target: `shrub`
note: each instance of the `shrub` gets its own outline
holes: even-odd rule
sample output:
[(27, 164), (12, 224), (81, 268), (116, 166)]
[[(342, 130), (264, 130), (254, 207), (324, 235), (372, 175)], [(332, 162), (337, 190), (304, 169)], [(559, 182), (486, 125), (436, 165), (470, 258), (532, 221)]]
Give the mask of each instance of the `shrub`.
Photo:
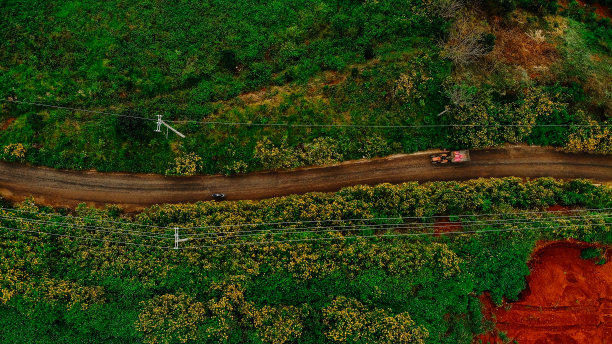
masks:
[(289, 168), (307, 165), (321, 165), (330, 164), (341, 161), (343, 157), (335, 140), (331, 138), (316, 138), (313, 142), (302, 144), (292, 148), (287, 146), (286, 141), (283, 140), (280, 146), (274, 145), (267, 137), (262, 140), (258, 141), (255, 148), (254, 157), (259, 160), (265, 169)]
[(223, 166), (223, 174), (227, 175), (242, 174), (248, 172), (248, 166), (247, 162), (234, 160), (228, 163)]
[(335, 140), (331, 138), (316, 138), (312, 143), (308, 143), (303, 146), (303, 149), (296, 154), (304, 165), (323, 165), (335, 163), (341, 161), (343, 157), (339, 150)]
[(432, 78), (427, 75), (424, 71), (418, 71), (415, 69), (410, 69), (408, 72), (402, 73), (395, 83), (395, 96), (404, 102), (408, 102), (415, 99), (424, 99), (426, 95), (419, 87), (427, 84)]
[(272, 73), (272, 69), (270, 65), (263, 63), (254, 63), (250, 68), (247, 78), (248, 82), (248, 86), (252, 88), (256, 87), (260, 85), (268, 83), (270, 81)]
[(301, 337), (304, 327), (303, 323), (305, 315), (304, 310), (293, 306), (284, 306), (266, 306), (256, 311), (255, 316), (254, 325), (257, 330), (258, 336), (264, 343), (279, 344), (294, 342)]
[(284, 142), (280, 147), (275, 146), (268, 137), (264, 137), (263, 139), (257, 142), (254, 154), (254, 158), (260, 160), (261, 164), (264, 169), (290, 168), (296, 166), (292, 150), (287, 147)]
[(4, 160), (16, 162), (15, 161), (21, 162), (25, 162), (26, 153), (26, 149), (22, 143), (15, 143), (7, 145), (3, 148), (3, 153), (2, 157)]
[(475, 95), (473, 101), (464, 105), (457, 106), (450, 111), (451, 123), (475, 125), (468, 127), (454, 127), (453, 136), (456, 143), (462, 146), (483, 147), (495, 146), (504, 142), (519, 142), (523, 140), (531, 133), (532, 127), (538, 118), (546, 118), (563, 109), (567, 105), (559, 101), (555, 95), (550, 95), (541, 88), (531, 87), (523, 91), (520, 99), (514, 102), (503, 104), (494, 102), (492, 92), (481, 92)]
[(135, 326), (137, 330), (143, 333), (145, 343), (153, 344), (162, 343), (184, 343), (203, 339), (200, 333), (199, 328), (206, 319), (206, 310), (205, 305), (197, 301), (192, 297), (182, 293), (177, 295), (173, 294), (166, 294), (141, 302), (143, 309), (139, 315)]
[(429, 335), (428, 330), (421, 326), (417, 326), (408, 313), (402, 313), (395, 315), (390, 315), (387, 310), (377, 309), (369, 310), (365, 305), (355, 299), (341, 296), (333, 300), (329, 306), (323, 309), (324, 323), (328, 326), (327, 337), (334, 342), (343, 343), (406, 343), (424, 344)]
[(581, 251), (581, 258), (587, 260), (596, 258), (601, 257), (602, 253), (600, 249), (591, 247), (590, 247), (582, 250)]
[(612, 129), (609, 127), (603, 127), (593, 120), (588, 120), (589, 127), (581, 127), (571, 134), (570, 133), (566, 148), (571, 151), (587, 151), (607, 154), (612, 153)]
[(358, 147), (357, 150), (358, 154), (363, 158), (368, 159), (387, 155), (390, 153), (391, 149), (386, 139), (379, 135), (375, 134), (373, 135), (364, 137), (357, 142)]
[(221, 50), (220, 56), (219, 65), (228, 71), (232, 73), (236, 73), (237, 72), (237, 68), (239, 64), (237, 57), (236, 52), (232, 50), (227, 49), (222, 51)]
[(147, 142), (155, 135), (155, 129), (149, 120), (148, 122), (136, 117), (145, 117), (134, 111), (129, 110), (121, 113), (122, 116), (117, 117), (115, 124), (115, 134), (122, 140), (133, 142), (131, 141)]
[(199, 172), (202, 168), (202, 161), (201, 157), (194, 153), (189, 153), (187, 154), (183, 154), (179, 156), (175, 157), (173, 165), (166, 171), (166, 175), (186, 176), (190, 176), (194, 175)]

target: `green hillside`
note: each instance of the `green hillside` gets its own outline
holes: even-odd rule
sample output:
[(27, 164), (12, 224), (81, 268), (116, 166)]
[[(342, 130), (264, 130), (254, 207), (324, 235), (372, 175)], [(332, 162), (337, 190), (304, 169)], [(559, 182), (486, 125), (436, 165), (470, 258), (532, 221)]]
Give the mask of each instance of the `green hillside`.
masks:
[[(5, 102), (0, 103), (2, 156), (7, 160), (20, 160), (53, 167), (180, 174), (199, 173), (240, 173), (254, 170), (293, 167), (441, 147), (487, 147), (509, 142), (564, 146), (571, 150), (610, 152), (610, 116), (612, 112), (611, 23), (588, 7), (573, 1), (562, 7), (545, 0), (502, 0), (481, 2), (450, 0), (410, 0), (214, 1), (7, 1), (1, 5), (4, 20), (0, 21), (0, 94), (2, 98), (150, 118), (194, 122), (173, 124), (186, 138), (154, 132), (154, 121)], [(387, 126), (383, 127), (302, 127), (202, 124), (209, 121), (220, 122)]]

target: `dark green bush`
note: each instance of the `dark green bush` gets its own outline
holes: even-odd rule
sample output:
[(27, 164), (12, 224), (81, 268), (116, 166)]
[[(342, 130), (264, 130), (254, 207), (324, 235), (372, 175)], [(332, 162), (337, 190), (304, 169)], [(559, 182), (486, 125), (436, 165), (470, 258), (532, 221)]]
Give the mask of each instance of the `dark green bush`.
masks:
[(602, 253), (600, 250), (601, 249), (595, 248), (590, 247), (588, 248), (582, 249), (581, 254), (581, 258), (587, 260), (601, 257)]

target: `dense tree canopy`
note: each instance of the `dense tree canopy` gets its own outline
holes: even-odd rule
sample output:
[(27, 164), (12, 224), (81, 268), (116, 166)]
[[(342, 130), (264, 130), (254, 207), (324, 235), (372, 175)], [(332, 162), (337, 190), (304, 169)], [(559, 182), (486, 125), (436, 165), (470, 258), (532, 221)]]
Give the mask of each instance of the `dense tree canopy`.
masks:
[[(471, 343), (473, 335), (485, 331), (488, 325), (482, 318), (478, 296), (488, 290), (495, 301), (514, 300), (525, 286), (528, 258), (537, 240), (575, 239), (604, 244), (612, 243), (609, 210), (583, 210), (612, 208), (611, 189), (582, 181), (562, 182), (546, 178), (524, 182), (517, 178), (468, 181), (350, 187), (331, 194), (316, 193), (258, 201), (222, 202), (155, 206), (129, 218), (112, 207), (100, 211), (82, 206), (68, 215), (27, 202), (1, 210), (0, 253), (0, 338), (7, 343), (63, 343), (86, 342), (125, 343), (358, 343)], [(180, 244), (185, 250), (172, 250), (174, 227), (181, 227), (181, 237), (191, 239)], [(564, 212), (546, 212), (550, 205), (565, 205)]]

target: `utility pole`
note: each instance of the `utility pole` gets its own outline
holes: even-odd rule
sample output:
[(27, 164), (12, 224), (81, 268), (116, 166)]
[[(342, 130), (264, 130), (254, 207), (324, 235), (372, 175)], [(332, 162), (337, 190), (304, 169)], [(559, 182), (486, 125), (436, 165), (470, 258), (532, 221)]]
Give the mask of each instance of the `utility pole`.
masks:
[(185, 238), (181, 239), (179, 233), (179, 229), (178, 227), (174, 227), (175, 231), (174, 238), (175, 236), (174, 248), (175, 250), (179, 249), (179, 244), (180, 242), (184, 242), (189, 240), (189, 238)]
[(162, 115), (160, 114), (158, 115), (156, 116), (158, 116), (157, 125), (157, 129), (154, 131), (158, 132), (161, 132), (160, 127), (161, 129), (162, 121)]
[(154, 131), (159, 132), (161, 132), (161, 125), (167, 126), (166, 127), (167, 131), (166, 132), (166, 138), (168, 135), (168, 129), (172, 131), (182, 138), (185, 138), (185, 135), (184, 135), (178, 131), (162, 120), (162, 114), (158, 115), (157, 124), (157, 129)]

